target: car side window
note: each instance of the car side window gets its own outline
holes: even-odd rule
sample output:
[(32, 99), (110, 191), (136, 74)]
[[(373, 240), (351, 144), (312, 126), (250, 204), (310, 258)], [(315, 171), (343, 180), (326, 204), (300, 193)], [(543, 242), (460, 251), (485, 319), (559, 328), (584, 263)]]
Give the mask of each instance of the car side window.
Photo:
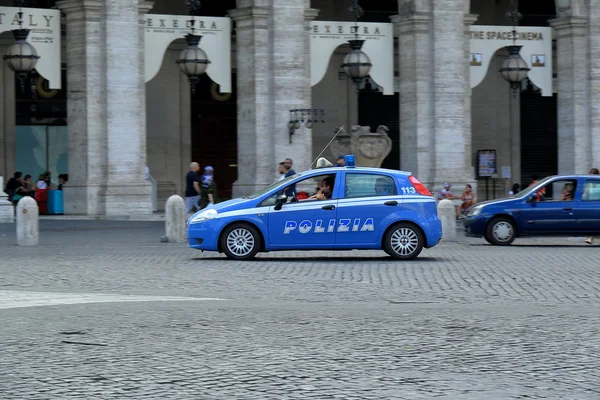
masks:
[(346, 173), (345, 180), (345, 189), (344, 198), (352, 198), (376, 196), (396, 195), (397, 191), (396, 184), (393, 178), (389, 176), (376, 174)]
[(536, 192), (539, 201), (573, 201), (575, 196), (576, 190), (577, 181), (569, 179), (570, 180), (560, 180), (554, 181), (545, 186)]
[(585, 201), (600, 201), (600, 180), (589, 179), (584, 181), (582, 200)]

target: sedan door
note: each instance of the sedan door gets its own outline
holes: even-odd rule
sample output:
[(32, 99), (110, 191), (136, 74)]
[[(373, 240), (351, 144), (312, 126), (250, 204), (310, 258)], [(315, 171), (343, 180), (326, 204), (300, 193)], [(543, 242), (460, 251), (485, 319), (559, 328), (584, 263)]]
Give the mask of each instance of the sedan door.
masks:
[(525, 199), (526, 203), (524, 203), (519, 211), (523, 232), (531, 234), (553, 234), (568, 233), (576, 231), (578, 226), (577, 219), (577, 211), (579, 202), (575, 195), (577, 188), (577, 179), (556, 179), (544, 186), (545, 193), (541, 200)]
[(584, 179), (583, 188), (581, 192), (581, 200), (577, 211), (578, 219), (578, 230), (586, 232), (595, 233), (600, 232), (600, 179), (593, 179)]
[(382, 221), (391, 213), (402, 210), (402, 197), (398, 195), (397, 186), (393, 177), (389, 175), (364, 172), (352, 172), (346, 171), (344, 175), (344, 193), (338, 204), (338, 210), (337, 214), (338, 224), (336, 242), (340, 247), (348, 248), (373, 247), (379, 240)]
[[(337, 204), (336, 187), (334, 183), (334, 190), (331, 199), (321, 200), (308, 200), (284, 203), (279, 210), (277, 206), (270, 206), (269, 211), (268, 231), (270, 248), (277, 249), (308, 249), (331, 248), (335, 247)], [(315, 186), (326, 176), (334, 176), (338, 175), (334, 173), (308, 177), (294, 183), (297, 191), (308, 190), (315, 191)]]

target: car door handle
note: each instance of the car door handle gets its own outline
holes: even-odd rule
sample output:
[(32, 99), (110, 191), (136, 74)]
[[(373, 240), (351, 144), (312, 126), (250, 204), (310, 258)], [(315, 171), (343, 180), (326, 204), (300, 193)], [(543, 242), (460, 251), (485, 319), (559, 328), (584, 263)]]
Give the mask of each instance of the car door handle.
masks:
[(573, 209), (569, 207), (567, 207), (562, 209), (565, 211), (570, 211)]
[(326, 205), (321, 208), (324, 210), (335, 210), (335, 205)]
[(398, 204), (398, 202), (396, 201), (388, 201), (384, 203), (384, 205), (389, 206), (397, 206)]

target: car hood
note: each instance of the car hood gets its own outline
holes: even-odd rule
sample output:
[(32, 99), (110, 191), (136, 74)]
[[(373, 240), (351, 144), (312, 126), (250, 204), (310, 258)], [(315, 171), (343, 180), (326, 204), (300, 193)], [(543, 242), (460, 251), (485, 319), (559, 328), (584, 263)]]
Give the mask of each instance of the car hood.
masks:
[(480, 206), (497, 205), (504, 204), (508, 205), (519, 201), (521, 199), (511, 198), (505, 198), (501, 199), (498, 199), (485, 201), (477, 203), (472, 207)]
[(214, 209), (220, 212), (230, 211), (238, 209), (243, 208), (249, 203), (257, 200), (255, 199), (249, 199), (237, 198), (218, 203), (208, 207), (202, 210), (210, 209)]

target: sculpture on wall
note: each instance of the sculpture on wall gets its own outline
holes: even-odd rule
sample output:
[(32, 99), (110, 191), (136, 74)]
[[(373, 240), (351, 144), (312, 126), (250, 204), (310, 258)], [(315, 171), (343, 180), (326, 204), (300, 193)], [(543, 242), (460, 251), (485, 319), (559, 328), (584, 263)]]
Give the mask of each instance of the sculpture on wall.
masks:
[(370, 126), (352, 125), (349, 133), (340, 133), (333, 142), (331, 146), (331, 151), (335, 157), (341, 154), (354, 154), (356, 166), (367, 167), (381, 167), (382, 161), (391, 153), (392, 142), (387, 133), (389, 129), (383, 125), (378, 126), (376, 132), (370, 132)]

